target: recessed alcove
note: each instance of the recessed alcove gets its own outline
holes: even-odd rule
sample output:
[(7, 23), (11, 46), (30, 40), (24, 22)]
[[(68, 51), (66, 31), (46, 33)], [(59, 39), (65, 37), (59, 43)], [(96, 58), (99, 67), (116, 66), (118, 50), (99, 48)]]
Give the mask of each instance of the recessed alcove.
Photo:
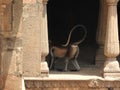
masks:
[[(78, 63), (79, 61), (80, 66), (93, 65), (95, 64), (95, 60), (96, 52), (98, 48), (98, 46), (96, 42), (96, 34), (98, 22), (99, 10), (99, 0), (91, 0), (93, 1), (87, 0), (54, 0), (50, 0), (48, 3), (47, 7), (48, 21), (48, 30), (49, 40), (53, 41), (51, 42), (56, 42), (61, 44), (66, 42), (68, 37), (68, 35), (73, 26), (80, 24), (84, 25), (87, 29), (87, 36), (84, 42), (79, 45), (80, 49), (80, 53), (78, 59)], [(78, 34), (81, 36), (82, 36), (83, 33)], [(61, 61), (58, 61), (58, 63), (59, 65)], [(75, 38), (73, 37), (73, 39), (77, 39)], [(79, 39), (80, 37), (76, 38)], [(57, 64), (56, 66), (58, 66)]]

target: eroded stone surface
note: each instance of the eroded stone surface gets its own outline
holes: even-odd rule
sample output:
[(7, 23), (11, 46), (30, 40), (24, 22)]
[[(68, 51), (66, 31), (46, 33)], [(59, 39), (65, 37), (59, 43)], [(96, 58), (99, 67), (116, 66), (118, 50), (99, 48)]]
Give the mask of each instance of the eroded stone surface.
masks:
[(22, 90), (22, 78), (21, 77), (17, 77), (13, 75), (8, 75), (4, 76), (0, 76), (0, 90)]

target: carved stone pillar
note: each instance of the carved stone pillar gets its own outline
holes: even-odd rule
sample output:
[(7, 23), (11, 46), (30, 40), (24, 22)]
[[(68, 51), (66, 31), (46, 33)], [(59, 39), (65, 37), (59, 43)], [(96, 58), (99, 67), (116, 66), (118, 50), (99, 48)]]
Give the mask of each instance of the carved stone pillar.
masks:
[(23, 68), (24, 76), (25, 76), (29, 77), (28, 76), (32, 77), (34, 76), (37, 77), (35, 76), (40, 76), (44, 75), (42, 76), (48, 75), (49, 70), (46, 61), (45, 63), (45, 58), (48, 53), (48, 37), (47, 26), (47, 22), (46, 5), (47, 1), (43, 0), (23, 0), (24, 7), (23, 8), (23, 40), (24, 38), (23, 43), (23, 48), (24, 46), (23, 53)]
[(106, 31), (107, 18), (106, 20), (107, 14), (107, 8), (105, 4), (105, 1), (104, 0), (100, 0), (100, 4), (99, 15), (98, 28), (97, 34), (96, 37), (97, 42), (99, 46), (96, 56), (96, 66), (101, 66), (99, 67), (103, 66), (104, 60), (105, 60), (104, 51), (104, 46), (105, 40), (106, 32), (105, 29)]
[(40, 39), (40, 32), (41, 34), (40, 28), (40, 24), (41, 20), (40, 22), (39, 9), (39, 5), (37, 1), (38, 0), (23, 0), (23, 15), (22, 13), (23, 20), (23, 24), (22, 22), (23, 28), (23, 32), (22, 30), (23, 34), (23, 75), (26, 77), (37, 77), (41, 76), (41, 70), (40, 72), (41, 68), (40, 64), (41, 60), (41, 54)]
[(0, 30), (1, 32), (5, 31), (3, 32), (11, 31), (12, 27), (11, 28), (12, 17), (11, 16), (12, 12), (12, 8), (11, 10), (12, 6), (12, 0), (0, 0)]
[[(1, 85), (0, 86), (0, 90), (22, 90), (22, 55), (23, 51), (22, 42), (22, 33), (21, 35), (22, 27), (22, 20), (21, 16), (22, 12), (22, 0), (13, 0), (15, 1), (14, 5), (12, 0), (1, 0), (0, 3), (0, 40), (1, 56), (0, 65), (1, 63), (0, 67), (1, 71), (0, 78)], [(17, 9), (19, 5), (19, 10), (17, 10)]]
[(46, 7), (47, 1), (48, 0), (39, 0), (39, 15), (40, 19), (39, 17), (40, 23), (39, 22), (40, 28), (40, 32), (41, 30), (40, 35), (40, 41), (41, 45), (40, 43), (41, 53), (41, 75), (46, 76), (47, 75), (48, 77), (49, 69), (47, 63), (45, 60), (45, 58), (49, 52), (48, 41), (48, 30), (47, 26), (48, 28), (47, 23), (47, 11), (46, 13), (47, 9)]
[(117, 14), (117, 4), (118, 0), (105, 0), (108, 8), (107, 24), (106, 34), (105, 43), (104, 53), (106, 57), (106, 60), (105, 60), (103, 72), (104, 72), (103, 75), (105, 78), (114, 77), (112, 78), (120, 77), (120, 70), (118, 60), (117, 62), (116, 58), (119, 54), (119, 47), (118, 32), (118, 24), (117, 19), (118, 21)]

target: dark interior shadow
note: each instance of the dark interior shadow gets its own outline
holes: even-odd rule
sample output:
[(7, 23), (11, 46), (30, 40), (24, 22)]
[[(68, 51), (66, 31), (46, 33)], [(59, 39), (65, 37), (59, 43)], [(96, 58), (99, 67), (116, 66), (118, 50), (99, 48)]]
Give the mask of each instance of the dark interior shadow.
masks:
[[(96, 42), (96, 33), (98, 20), (99, 8), (99, 1), (97, 0), (91, 0), (93, 1), (85, 0), (76, 0), (78, 1), (71, 0), (67, 1), (69, 0), (50, 0), (47, 7), (48, 11), (48, 30), (49, 40), (62, 44), (66, 42), (68, 37), (68, 35), (72, 27), (78, 24), (80, 24), (84, 25), (87, 29), (87, 36), (85, 40), (82, 44), (79, 45), (80, 49), (80, 53), (78, 59), (79, 65), (82, 66), (89, 65), (93, 65), (95, 64), (95, 60), (96, 52), (98, 48), (98, 46)], [(64, 61), (62, 59), (58, 59), (56, 64), (56, 68), (62, 68), (64, 64)], [(75, 39), (79, 39), (82, 37), (76, 37), (75, 34), (72, 38), (73, 41), (77, 40)], [(80, 33), (79, 36), (82, 36), (82, 33)], [(72, 67), (70, 63), (70, 68)]]

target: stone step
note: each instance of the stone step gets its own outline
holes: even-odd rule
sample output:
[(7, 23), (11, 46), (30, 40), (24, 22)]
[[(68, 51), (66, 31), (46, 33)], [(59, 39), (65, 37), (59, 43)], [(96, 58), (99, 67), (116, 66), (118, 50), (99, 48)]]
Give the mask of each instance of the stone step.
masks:
[(69, 75), (65, 74), (64, 75), (62, 74), (57, 75), (55, 74), (50, 74), (49, 77), (24, 77), (24, 81), (26, 90), (120, 90), (120, 79), (105, 79), (101, 77), (97, 76), (81, 75), (71, 75), (67, 74)]

